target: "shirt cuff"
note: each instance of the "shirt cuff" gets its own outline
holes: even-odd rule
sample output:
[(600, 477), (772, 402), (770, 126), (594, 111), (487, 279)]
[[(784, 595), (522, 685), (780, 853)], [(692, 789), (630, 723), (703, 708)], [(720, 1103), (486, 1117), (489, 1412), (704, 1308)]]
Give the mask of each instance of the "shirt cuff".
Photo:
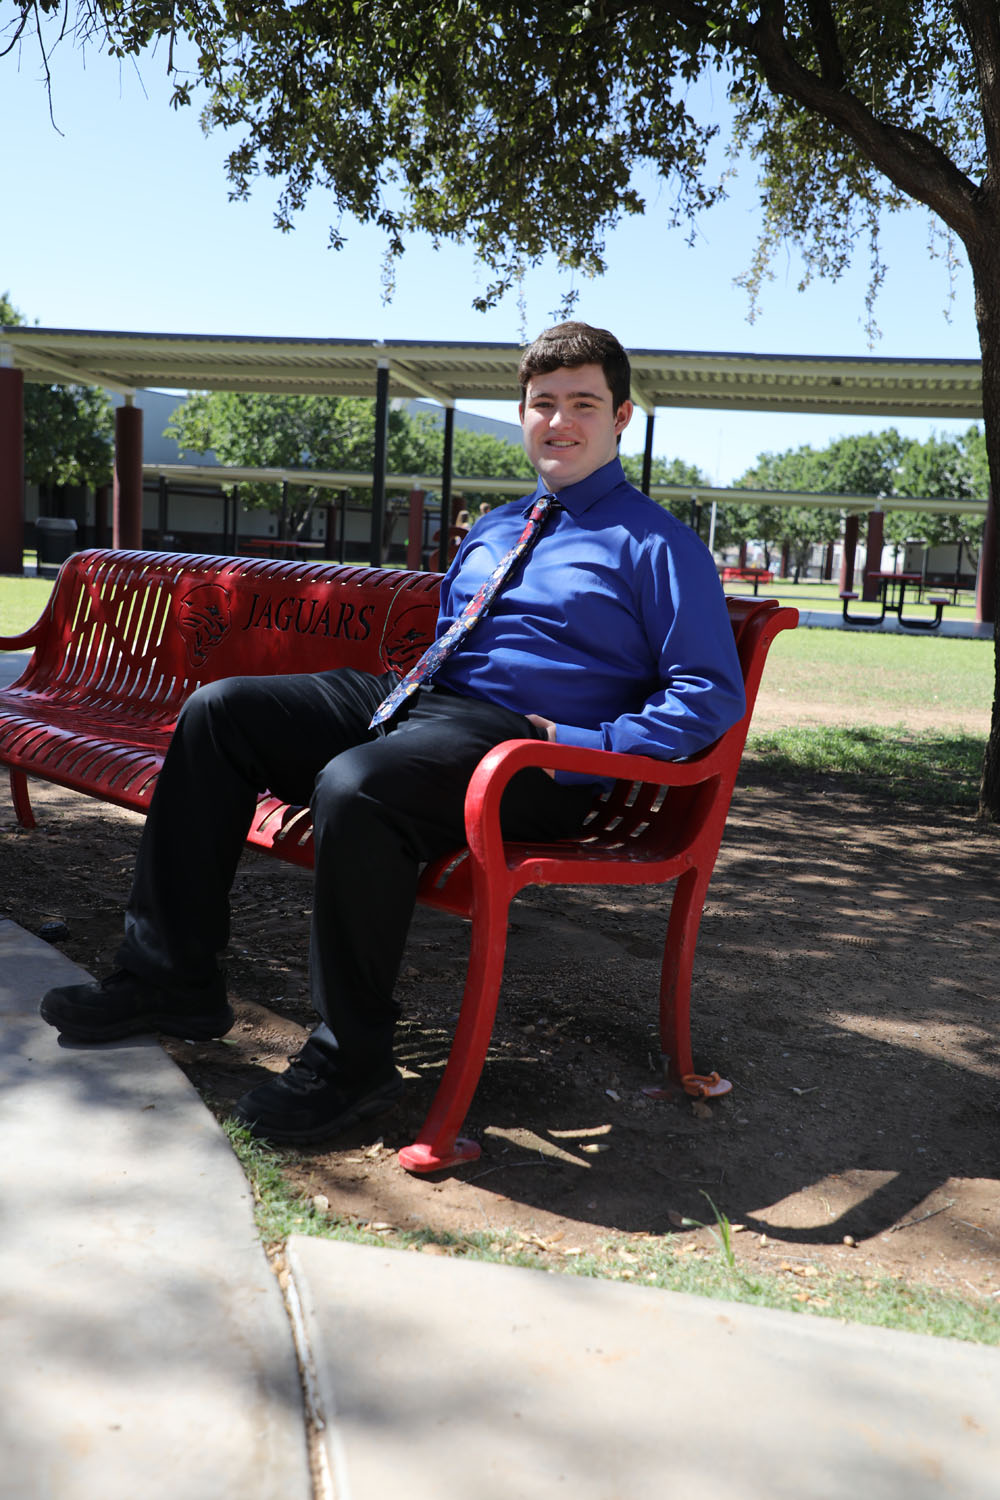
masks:
[[(560, 724), (555, 725), (555, 742), (587, 749), (601, 750), (605, 748), (603, 735), (600, 729), (595, 730)], [(558, 784), (570, 786), (610, 786), (612, 781), (593, 774), (556, 770), (553, 777)]]

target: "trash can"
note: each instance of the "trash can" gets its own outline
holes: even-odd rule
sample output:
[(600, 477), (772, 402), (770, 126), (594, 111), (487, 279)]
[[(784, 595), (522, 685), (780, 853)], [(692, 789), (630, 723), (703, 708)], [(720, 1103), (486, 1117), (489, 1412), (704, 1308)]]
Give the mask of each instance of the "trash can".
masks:
[(40, 570), (45, 565), (57, 567), (77, 550), (77, 521), (71, 518), (38, 517), (35, 523), (38, 565)]

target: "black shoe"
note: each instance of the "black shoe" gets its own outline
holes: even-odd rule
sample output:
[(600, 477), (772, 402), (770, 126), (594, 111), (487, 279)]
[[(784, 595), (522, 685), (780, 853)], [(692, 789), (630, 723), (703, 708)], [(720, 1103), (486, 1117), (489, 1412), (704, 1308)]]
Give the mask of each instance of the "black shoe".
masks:
[(389, 1109), (402, 1091), (402, 1079), (392, 1065), (379, 1074), (370, 1076), (358, 1085), (348, 1084), (336, 1071), (336, 1066), (307, 1042), (301, 1053), (289, 1059), (288, 1070), (250, 1091), (239, 1100), (232, 1111), (235, 1120), (248, 1128), (253, 1137), (277, 1143), (306, 1144), (341, 1133), (363, 1120), (377, 1115)]
[(98, 983), (80, 984), (53, 988), (44, 995), (40, 1007), (41, 1017), (70, 1041), (104, 1042), (147, 1033), (160, 1033), (185, 1039), (200, 1040), (223, 1036), (234, 1024), (234, 1014), (227, 1000), (221, 975), (216, 983), (201, 990), (172, 991), (150, 984), (124, 969), (118, 969)]

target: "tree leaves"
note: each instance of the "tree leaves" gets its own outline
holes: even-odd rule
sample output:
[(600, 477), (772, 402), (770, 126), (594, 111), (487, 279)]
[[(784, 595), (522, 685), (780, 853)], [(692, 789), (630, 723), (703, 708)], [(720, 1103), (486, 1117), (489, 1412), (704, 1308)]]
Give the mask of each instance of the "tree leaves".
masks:
[[(221, 464), (242, 467), (339, 471), (370, 475), (375, 432), (374, 403), (370, 399), (215, 392), (192, 395), (177, 409), (166, 432), (184, 449), (213, 452)], [(431, 478), (440, 474), (443, 454), (443, 432), (428, 413), (412, 416), (397, 408), (389, 409), (388, 456), (390, 474)], [(520, 444), (509, 443), (491, 434), (457, 429), (454, 434), (453, 461), (455, 472), (466, 477), (524, 477), (526, 491), (532, 487), (535, 475)], [(296, 484), (289, 492), (288, 521), (294, 533), (302, 530), (315, 504), (330, 492)], [(276, 508), (280, 492), (275, 484), (239, 484), (240, 502), (247, 507)], [(371, 491), (361, 487), (354, 498), (366, 500)], [(478, 504), (480, 495), (468, 495), (465, 502)]]
[[(83, 485), (96, 487), (110, 482), (112, 475), (112, 439), (113, 423), (110, 404), (104, 392), (92, 387), (27, 382), (24, 391), (24, 471), (26, 483), (41, 485)], [(0, 294), (0, 327), (22, 325), (25, 320), (5, 294)]]

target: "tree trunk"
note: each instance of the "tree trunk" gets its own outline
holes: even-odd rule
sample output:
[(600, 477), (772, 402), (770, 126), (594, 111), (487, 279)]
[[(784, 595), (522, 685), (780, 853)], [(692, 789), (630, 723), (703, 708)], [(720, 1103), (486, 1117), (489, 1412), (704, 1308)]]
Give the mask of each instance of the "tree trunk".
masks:
[[(994, 686), (991, 723), (984, 759), (978, 814), (981, 821), (1000, 824), (1000, 610), (996, 610), (994, 625)], [(998, 547), (995, 562), (995, 597), (1000, 599), (1000, 549)], [(990, 503), (996, 508), (996, 480), (991, 483)], [(993, 472), (993, 460), (991, 456), (990, 468)], [(1000, 514), (995, 518), (1000, 522)]]
[[(975, 285), (975, 302), (982, 357), (982, 393), (985, 436), (993, 504), (1000, 493), (1000, 248), (994, 235), (987, 235), (975, 246), (967, 244)], [(994, 688), (990, 731), (985, 753), (979, 805), (980, 821), (1000, 824), (1000, 610), (994, 625)], [(1000, 589), (1000, 548), (996, 560), (997, 585)]]

